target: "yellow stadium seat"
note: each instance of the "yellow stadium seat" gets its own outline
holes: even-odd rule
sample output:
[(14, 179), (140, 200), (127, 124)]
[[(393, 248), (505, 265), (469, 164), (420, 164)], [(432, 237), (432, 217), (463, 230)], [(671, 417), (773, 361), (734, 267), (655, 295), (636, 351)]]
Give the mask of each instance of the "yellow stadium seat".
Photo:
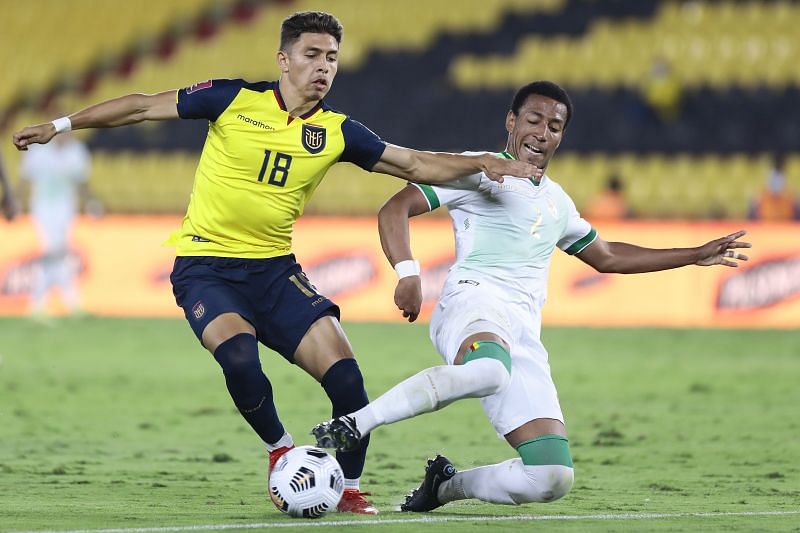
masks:
[[(673, 72), (684, 86), (710, 85), (716, 87), (737, 84), (746, 87), (766, 83), (777, 88), (800, 82), (800, 70), (795, 59), (800, 55), (800, 43), (795, 30), (800, 24), (800, 4), (785, 1), (767, 2), (661, 2), (654, 19), (631, 19), (595, 20), (586, 33), (576, 37), (532, 35), (522, 40), (513, 54), (504, 58), (472, 57), (468, 65), (457, 59), (451, 64), (450, 77), (459, 87), (477, 89), (491, 83), (491, 87), (513, 87), (518, 85), (517, 72), (534, 63), (542, 75), (572, 86), (636, 86), (647, 79), (652, 64), (658, 58), (664, 58), (671, 64)], [(465, 72), (468, 67), (480, 72), (488, 62), (494, 63), (497, 72), (506, 71), (509, 75), (501, 86), (495, 77), (489, 82), (485, 79)], [(508, 67), (503, 70), (498, 63)]]

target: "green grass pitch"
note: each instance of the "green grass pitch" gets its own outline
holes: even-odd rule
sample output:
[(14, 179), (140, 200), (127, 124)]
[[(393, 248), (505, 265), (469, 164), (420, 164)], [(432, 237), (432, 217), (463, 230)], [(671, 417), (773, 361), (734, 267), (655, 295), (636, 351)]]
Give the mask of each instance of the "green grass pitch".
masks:
[[(476, 531), (480, 528), (627, 531), (800, 531), (800, 333), (796, 331), (612, 330), (545, 328), (543, 336), (567, 421), (577, 474), (570, 495), (553, 504), (510, 507), (460, 501), (424, 516), (449, 521), (407, 524), (400, 520), (421, 518), (394, 511), (404, 493), (420, 482), (426, 457), (442, 451), (462, 469), (512, 458), (515, 452), (495, 436), (476, 399), (463, 401), (431, 414), (375, 431), (362, 484), (383, 512), (376, 518), (331, 514), (320, 523), (395, 521), (381, 526), (381, 531)], [(214, 359), (202, 349), (181, 320), (60, 319), (45, 327), (24, 319), (0, 319), (0, 532), (115, 528), (158, 528), (151, 531), (178, 531), (183, 526), (254, 524), (304, 528), (315, 522), (290, 519), (273, 508), (266, 495), (265, 453), (257, 438), (235, 412)], [(429, 342), (425, 325), (345, 324), (373, 398), (404, 377), (440, 361)], [(271, 352), (263, 351), (262, 363), (272, 381), (281, 418), (298, 443), (310, 444), (309, 428), (329, 416), (329, 404), (319, 384)]]

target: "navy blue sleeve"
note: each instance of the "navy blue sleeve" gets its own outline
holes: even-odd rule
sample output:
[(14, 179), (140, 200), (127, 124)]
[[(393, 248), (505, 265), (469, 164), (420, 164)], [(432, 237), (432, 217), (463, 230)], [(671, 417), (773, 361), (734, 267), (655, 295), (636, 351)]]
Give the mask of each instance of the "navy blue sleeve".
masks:
[(341, 162), (350, 162), (366, 170), (370, 171), (378, 161), (384, 152), (386, 145), (377, 135), (362, 124), (348, 117), (344, 121), (341, 127), (344, 138), (345, 146), (344, 150), (339, 160)]
[(187, 119), (206, 119), (210, 121), (215, 121), (235, 98), (241, 88), (248, 84), (242, 79), (215, 79), (198, 83), (178, 91), (178, 98), (177, 107), (180, 118)]

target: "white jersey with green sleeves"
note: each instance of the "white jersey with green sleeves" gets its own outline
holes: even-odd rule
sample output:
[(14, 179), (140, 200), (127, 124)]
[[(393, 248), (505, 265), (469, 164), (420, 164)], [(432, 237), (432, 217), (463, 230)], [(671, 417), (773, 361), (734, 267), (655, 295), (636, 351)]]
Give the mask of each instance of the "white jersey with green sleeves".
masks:
[[(481, 172), (440, 185), (415, 185), (423, 192), (431, 210), (444, 206), (448, 207), (455, 234), (456, 260), (449, 273), (445, 286), (463, 279), (488, 282), (517, 291), (521, 291), (543, 303), (546, 296), (547, 279), (551, 256), (556, 246), (570, 255), (578, 253), (595, 240), (598, 234), (587, 221), (580, 216), (572, 200), (560, 186), (546, 175), (538, 182), (531, 179), (506, 177), (503, 183), (493, 182)], [(498, 157), (513, 158), (509, 153), (503, 152)], [(466, 152), (475, 155), (481, 152)]]

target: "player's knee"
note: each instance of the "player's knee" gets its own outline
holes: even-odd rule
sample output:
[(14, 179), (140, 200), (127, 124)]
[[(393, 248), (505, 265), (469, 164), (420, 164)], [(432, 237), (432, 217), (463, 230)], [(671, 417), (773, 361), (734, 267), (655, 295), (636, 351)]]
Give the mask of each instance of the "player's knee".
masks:
[(479, 371), (481, 385), (480, 396), (486, 396), (494, 394), (500, 391), (506, 387), (511, 379), (509, 371), (502, 362), (495, 359), (485, 358), (474, 360), (468, 363)]
[(331, 366), (322, 378), (321, 382), (324, 386), (332, 384), (331, 382), (335, 382), (338, 387), (349, 389), (359, 389), (364, 387), (364, 382), (362, 374), (356, 360), (352, 358), (348, 358), (339, 360)]
[(495, 360), (490, 360), (493, 362), (491, 376), (491, 383), (493, 387), (493, 393), (499, 392), (507, 386), (511, 380), (510, 370), (502, 362)]
[(252, 372), (255, 366), (260, 371), (260, 363), (257, 342), (254, 336), (248, 333), (241, 333), (230, 338), (219, 345), (213, 354), (227, 378), (238, 377)]
[(236, 406), (243, 411), (248, 411), (263, 403), (265, 397), (269, 395), (271, 388), (268, 380), (262, 371), (258, 354), (257, 342), (254, 336), (244, 333), (235, 336), (222, 343), (214, 352), (214, 356), (222, 369), (226, 382), (227, 387)]
[(516, 447), (523, 465), (529, 488), (522, 497), (527, 498), (525, 502), (549, 502), (557, 500), (567, 494), (573, 485), (574, 473), (572, 460), (567, 439), (561, 435), (545, 434), (522, 443)]
[(542, 503), (547, 503), (555, 501), (565, 496), (570, 490), (574, 481), (574, 469), (563, 465), (524, 465), (527, 482), (525, 490), (518, 494), (512, 496), (517, 504), (537, 502)]
[(483, 388), (481, 396), (485, 396), (497, 393), (509, 383), (512, 363), (510, 354), (506, 347), (497, 342), (489, 341), (478, 341), (472, 345), (471, 349), (464, 356), (463, 360), (465, 365), (470, 365), (474, 370), (478, 370)]

